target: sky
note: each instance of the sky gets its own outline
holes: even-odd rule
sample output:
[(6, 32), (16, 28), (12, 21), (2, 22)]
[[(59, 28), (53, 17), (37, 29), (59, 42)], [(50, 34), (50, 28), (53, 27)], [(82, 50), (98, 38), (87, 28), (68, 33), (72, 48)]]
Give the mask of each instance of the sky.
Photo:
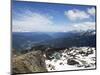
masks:
[(95, 28), (95, 22), (96, 14), (95, 16), (96, 11), (95, 6), (91, 6), (79, 5), (63, 4), (47, 3), (33, 2), (17, 1), (13, 1), (12, 6), (12, 31), (15, 32), (65, 32), (77, 30), (77, 31), (82, 30), (94, 30)]

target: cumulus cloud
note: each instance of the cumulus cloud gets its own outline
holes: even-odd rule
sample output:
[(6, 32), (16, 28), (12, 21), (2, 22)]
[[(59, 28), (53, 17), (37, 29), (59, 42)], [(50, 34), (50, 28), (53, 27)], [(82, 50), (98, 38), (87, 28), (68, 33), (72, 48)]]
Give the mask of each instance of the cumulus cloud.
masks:
[(74, 21), (79, 20), (87, 19), (91, 16), (88, 14), (84, 11), (82, 11), (77, 9), (73, 9), (71, 10), (65, 11), (64, 13), (70, 20)]
[(95, 8), (93, 6), (92, 8), (88, 8), (87, 11), (90, 15), (94, 16), (96, 11), (95, 12)]
[(95, 11), (96, 13), (95, 7), (90, 7), (92, 8), (89, 8), (85, 11), (76, 9), (66, 10), (64, 13), (64, 15), (72, 21), (81, 20), (87, 19), (91, 19), (91, 16), (95, 16)]

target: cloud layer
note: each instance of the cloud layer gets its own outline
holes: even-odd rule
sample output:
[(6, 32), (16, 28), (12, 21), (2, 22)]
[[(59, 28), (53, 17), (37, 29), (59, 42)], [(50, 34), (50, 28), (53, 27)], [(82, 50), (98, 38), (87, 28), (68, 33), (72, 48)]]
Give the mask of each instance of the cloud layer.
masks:
[(61, 31), (65, 28), (62, 26), (57, 26), (53, 23), (52, 19), (53, 17), (52, 16), (48, 16), (37, 13), (34, 13), (28, 10), (29, 11), (24, 12), (24, 14), (22, 15), (20, 15), (20, 12), (18, 16), (20, 20), (13, 20), (13, 24), (12, 22), (13, 26), (13, 30), (11, 31), (16, 32), (42, 32), (40, 31), (45, 32), (56, 32)]
[(77, 10), (79, 9), (74, 9), (66, 11), (65, 12), (66, 17), (67, 17), (72, 21), (81, 20), (88, 19), (92, 18), (90, 17), (95, 15), (95, 8), (93, 6), (92, 8), (88, 8), (87, 11)]
[[(95, 22), (90, 22), (90, 21), (78, 23), (69, 23), (69, 26), (67, 23), (64, 25), (56, 25), (53, 20), (54, 16), (46, 15), (45, 15), (38, 13), (28, 10), (25, 10), (24, 13), (20, 14), (21, 13), (17, 13), (17, 19), (13, 19), (12, 22), (12, 31), (15, 32), (64, 32), (76, 30), (84, 30), (95, 29)], [(89, 9), (86, 10), (88, 11), (83, 11), (76, 9), (69, 10), (64, 12), (65, 16), (72, 21), (80, 20), (89, 19), (91, 18), (91, 16), (95, 15), (95, 9), (93, 8)]]

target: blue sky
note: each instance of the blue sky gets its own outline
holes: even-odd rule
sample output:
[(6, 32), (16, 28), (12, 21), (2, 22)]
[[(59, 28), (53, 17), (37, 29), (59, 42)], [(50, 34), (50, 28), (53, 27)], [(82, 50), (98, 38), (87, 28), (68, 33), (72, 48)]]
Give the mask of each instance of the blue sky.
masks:
[(12, 8), (12, 27), (13, 32), (65, 32), (75, 30), (82, 30), (95, 29), (95, 6), (84, 6), (76, 5), (60, 4), (53, 4), (32, 2), (17, 1), (13, 1)]

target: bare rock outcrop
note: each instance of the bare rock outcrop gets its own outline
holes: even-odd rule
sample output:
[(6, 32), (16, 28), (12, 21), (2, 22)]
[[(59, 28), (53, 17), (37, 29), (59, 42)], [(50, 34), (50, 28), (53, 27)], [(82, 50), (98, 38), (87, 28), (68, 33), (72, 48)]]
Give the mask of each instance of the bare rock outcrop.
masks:
[(38, 50), (39, 51), (33, 51), (19, 56), (12, 58), (12, 72), (13, 74), (18, 73), (28, 73), (41, 72), (47, 72), (46, 66), (45, 63), (45, 59), (42, 54), (42, 52)]

